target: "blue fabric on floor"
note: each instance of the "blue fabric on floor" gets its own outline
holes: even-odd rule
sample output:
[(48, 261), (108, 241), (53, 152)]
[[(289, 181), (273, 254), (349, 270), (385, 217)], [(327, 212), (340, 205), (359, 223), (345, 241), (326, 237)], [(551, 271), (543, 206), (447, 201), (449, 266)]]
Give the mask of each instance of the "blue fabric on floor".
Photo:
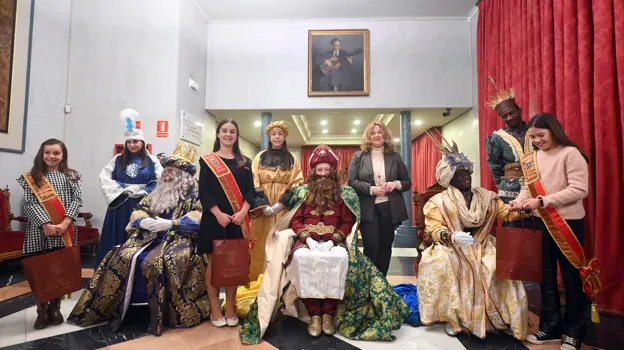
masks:
[(422, 325), (419, 314), (417, 287), (412, 284), (401, 284), (393, 287), (394, 291), (409, 305), (412, 311), (408, 317), (405, 322), (406, 323), (414, 327), (418, 327)]

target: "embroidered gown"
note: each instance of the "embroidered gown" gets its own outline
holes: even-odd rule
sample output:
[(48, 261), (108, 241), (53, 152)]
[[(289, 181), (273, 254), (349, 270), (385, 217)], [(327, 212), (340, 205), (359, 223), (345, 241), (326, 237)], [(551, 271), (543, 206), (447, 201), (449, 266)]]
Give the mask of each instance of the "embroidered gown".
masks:
[(163, 169), (158, 160), (155, 156), (150, 155), (145, 167), (141, 169), (142, 159), (138, 156), (132, 156), (130, 162), (125, 170), (121, 170), (119, 164), (121, 159), (120, 155), (116, 155), (106, 167), (102, 171), (99, 176), (102, 189), (109, 205), (101, 232), (97, 258), (97, 263), (101, 262), (105, 255), (115, 246), (124, 243), (127, 237), (126, 226), (128, 223), (133, 210), (142, 198), (131, 198), (123, 193), (124, 189), (130, 185), (145, 185), (144, 189), (148, 194), (154, 189)]
[[(256, 281), (259, 275), (263, 273), (266, 266), (265, 246), (267, 235), (272, 226), (284, 215), (288, 212), (288, 207), (292, 194), (293, 187), (303, 184), (303, 176), (299, 162), (289, 151), (291, 168), (286, 170), (280, 169), (280, 157), (283, 150), (267, 150), (257, 154), (253, 161), (253, 177), (256, 194), (256, 210), (251, 221), (251, 228), (252, 236), (255, 240), (255, 244), (251, 251), (250, 281)], [(265, 206), (272, 206), (279, 202), (285, 207), (273, 216), (265, 216), (260, 210)]]
[[(149, 195), (144, 198), (133, 213), (127, 228), (129, 236), (124, 244), (115, 247), (104, 257), (67, 320), (83, 327), (108, 320), (113, 331), (119, 328), (131, 303), (148, 304), (150, 312), (149, 332), (159, 336), (166, 328), (184, 328), (193, 327), (207, 320), (210, 314), (210, 306), (205, 284), (206, 264), (201, 256), (195, 253), (196, 243), (193, 233), (198, 231), (202, 208), (198, 199), (197, 184), (190, 189), (187, 197), (168, 215), (164, 213), (154, 213), (150, 211), (151, 199)], [(136, 219), (155, 216), (171, 219), (190, 218), (184, 226), (180, 219), (180, 226), (169, 231), (156, 233), (141, 229)]]
[[(61, 237), (45, 237), (42, 225), (50, 222), (50, 218), (28, 185), (23, 175), (16, 180), (24, 188), (24, 200), (22, 205), (25, 216), (28, 218), (23, 246), (23, 252), (27, 254), (58, 248), (63, 248), (64, 244)], [(65, 208), (67, 217), (71, 217), (74, 222), (77, 220), (80, 208), (83, 206), (81, 187), (79, 181), (72, 181), (68, 180), (67, 176), (61, 172), (47, 172), (43, 174), (54, 188)], [(77, 226), (74, 223), (74, 244), (77, 244), (78, 240)]]
[[(515, 339), (524, 339), (527, 331), (528, 315), (528, 306), (527, 297), (522, 281), (503, 280), (496, 278), (496, 238), (489, 233), (496, 218), (520, 219), (518, 213), (509, 214), (509, 206), (505, 205), (494, 192), (474, 187), (472, 203), (468, 211), (472, 221), (483, 222), (477, 226), (463, 224), (468, 220), (460, 217), (457, 201), (463, 200), (462, 194), (452, 186), (445, 191), (432, 197), (424, 206), (426, 231), (432, 238), (434, 243), (423, 251), (419, 265), (418, 282), (418, 299), (420, 317), (423, 324), (428, 325), (439, 322), (448, 322), (456, 332), (465, 329), (481, 339), (486, 338), (486, 332), (510, 330)], [(439, 242), (440, 232), (472, 232), (475, 244), (463, 247), (453, 244), (446, 245)]]

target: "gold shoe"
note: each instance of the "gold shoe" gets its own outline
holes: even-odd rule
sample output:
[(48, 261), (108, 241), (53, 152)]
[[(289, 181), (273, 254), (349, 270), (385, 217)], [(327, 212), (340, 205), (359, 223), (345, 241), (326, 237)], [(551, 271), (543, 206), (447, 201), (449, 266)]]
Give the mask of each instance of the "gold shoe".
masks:
[(320, 336), (322, 332), (321, 317), (319, 316), (313, 316), (310, 321), (310, 323), (308, 327), (308, 334), (314, 337), (318, 337)]
[(334, 321), (332, 316), (325, 313), (322, 317), (322, 329), (325, 334), (329, 335), (333, 335), (336, 331)]

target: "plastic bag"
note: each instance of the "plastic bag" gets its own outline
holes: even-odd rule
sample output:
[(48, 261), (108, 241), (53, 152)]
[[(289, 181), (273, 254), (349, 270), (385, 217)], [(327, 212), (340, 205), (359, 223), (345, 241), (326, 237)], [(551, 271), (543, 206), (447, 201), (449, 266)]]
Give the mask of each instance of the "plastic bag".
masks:
[[(250, 283), (248, 287), (246, 286), (241, 286), (237, 288), (236, 301), (236, 305), (235, 312), (239, 318), (245, 318), (248, 313), (258, 294), (259, 288), (263, 278), (263, 275), (259, 275), (258, 279), (255, 281)], [(227, 304), (225, 300), (224, 300), (221, 307), (224, 314), (225, 310)]]

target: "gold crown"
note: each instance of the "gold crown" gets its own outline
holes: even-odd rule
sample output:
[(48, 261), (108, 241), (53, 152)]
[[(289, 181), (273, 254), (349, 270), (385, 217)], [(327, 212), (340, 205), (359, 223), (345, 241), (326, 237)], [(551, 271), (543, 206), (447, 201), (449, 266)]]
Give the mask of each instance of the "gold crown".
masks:
[(494, 95), (487, 100), (486, 105), (494, 109), (501, 103), (505, 101), (510, 100), (515, 98), (515, 88), (511, 88), (504, 90), (498, 90), (497, 86), (492, 77), (487, 77), (493, 84), (496, 91), (495, 95)]
[(192, 164), (194, 164), (197, 152), (194, 146), (185, 142), (179, 142), (177, 145), (175, 150), (172, 155), (177, 157), (182, 158)]
[(265, 133), (268, 137), (272, 129), (277, 128), (281, 129), (284, 133), (285, 137), (287, 137), (289, 132), (289, 128), (287, 123), (283, 121), (276, 121), (271, 123), (266, 127), (265, 132)]

